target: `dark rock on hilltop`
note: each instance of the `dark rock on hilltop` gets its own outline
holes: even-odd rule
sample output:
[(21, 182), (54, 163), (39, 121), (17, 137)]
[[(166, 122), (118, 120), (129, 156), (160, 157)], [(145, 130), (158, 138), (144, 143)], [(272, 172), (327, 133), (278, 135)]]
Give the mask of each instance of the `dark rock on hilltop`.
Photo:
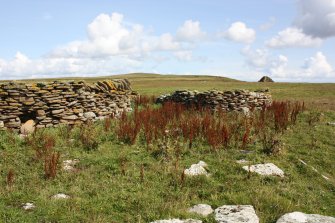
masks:
[(267, 76), (263, 76), (258, 82), (274, 82), (271, 78)]

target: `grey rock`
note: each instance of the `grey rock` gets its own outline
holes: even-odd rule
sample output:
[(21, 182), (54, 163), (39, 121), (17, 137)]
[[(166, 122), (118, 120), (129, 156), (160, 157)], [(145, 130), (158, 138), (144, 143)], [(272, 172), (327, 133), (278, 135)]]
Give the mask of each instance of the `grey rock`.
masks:
[(272, 163), (268, 163), (264, 164), (260, 164), (248, 166), (244, 166), (242, 167), (244, 170), (257, 173), (261, 175), (268, 176), (275, 176), (284, 177), (284, 173), (282, 170)]
[(220, 207), (215, 210), (215, 220), (219, 223), (259, 223), (259, 219), (252, 205), (225, 205)]
[(335, 223), (335, 219), (334, 217), (324, 216), (316, 214), (307, 214), (300, 212), (293, 212), (284, 215), (276, 221), (278, 222), (276, 223)]
[(208, 216), (208, 215), (213, 213), (213, 211), (214, 211), (210, 205), (206, 204), (200, 204), (196, 205), (188, 209), (188, 212), (193, 213), (194, 213), (204, 216)]
[(208, 176), (208, 174), (205, 168), (206, 166), (207, 168), (207, 164), (205, 162), (201, 161), (198, 161), (200, 162), (196, 164), (192, 164), (190, 168), (184, 170), (184, 174), (186, 175), (193, 176), (204, 175)]
[(51, 198), (55, 200), (65, 199), (69, 199), (70, 197), (70, 196), (63, 193), (59, 193), (54, 195), (51, 197)]
[(93, 112), (86, 112), (83, 114), (85, 118), (90, 119), (94, 119), (96, 116), (97, 115)]
[(158, 220), (150, 223), (202, 223), (202, 221), (193, 219), (179, 220), (181, 219), (171, 219), (167, 220)]
[(27, 203), (22, 204), (22, 209), (27, 210), (31, 210), (37, 207), (32, 203), (29, 202)]

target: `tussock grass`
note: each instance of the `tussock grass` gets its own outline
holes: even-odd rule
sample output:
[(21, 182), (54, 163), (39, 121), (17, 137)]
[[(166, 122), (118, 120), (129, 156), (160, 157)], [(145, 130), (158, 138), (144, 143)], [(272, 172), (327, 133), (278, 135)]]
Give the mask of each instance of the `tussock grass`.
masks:
[[(203, 218), (186, 212), (187, 208), (197, 203), (207, 203), (215, 208), (225, 204), (252, 204), (262, 222), (273, 223), (282, 215), (288, 212), (298, 211), (328, 215), (335, 215), (335, 161), (334, 127), (324, 124), (335, 119), (335, 112), (320, 112), (308, 110), (301, 112), (293, 119), (290, 115), (294, 109), (294, 105), (289, 111), (284, 120), (278, 117), (277, 122), (271, 110), (265, 115), (267, 122), (261, 124), (262, 113), (258, 113), (252, 124), (245, 122), (244, 117), (226, 118), (226, 124), (231, 136), (234, 130), (231, 124), (244, 123), (236, 133), (239, 137), (232, 136), (229, 146), (221, 144), (215, 148), (205, 136), (216, 125), (208, 124), (207, 128), (197, 130), (199, 125), (196, 118), (198, 113), (179, 110), (180, 120), (187, 114), (193, 118), (174, 123), (181, 128), (186, 125), (185, 129), (175, 136), (169, 128), (170, 137), (165, 135), (165, 128), (151, 131), (158, 133), (148, 140), (144, 134), (149, 134), (144, 123), (156, 124), (160, 129), (164, 123), (159, 117), (159, 108), (153, 110), (145, 105), (136, 111), (138, 116), (143, 112), (140, 120), (131, 115), (123, 117), (125, 122), (129, 121), (133, 124), (141, 125), (135, 138), (125, 139), (120, 137), (119, 120), (110, 119), (85, 126), (71, 128), (67, 127), (48, 129), (36, 133), (36, 138), (48, 151), (59, 152), (60, 156), (54, 178), (45, 179), (44, 163), (36, 159), (41, 144), (33, 143), (26, 139), (21, 139), (13, 132), (0, 132), (1, 179), (0, 184), (0, 218), (2, 222), (149, 222), (157, 219), (172, 218), (187, 218), (191, 217), (201, 219), (205, 222), (215, 222), (213, 216)], [(286, 178), (264, 177), (244, 171), (236, 161), (243, 158), (255, 163), (272, 162), (285, 171)], [(282, 142), (281, 153), (265, 152), (262, 131), (257, 132), (263, 125), (274, 131), (274, 136), (269, 136), (271, 140), (275, 137)], [(206, 161), (211, 177), (186, 177), (182, 171), (200, 160)], [(61, 161), (75, 158), (80, 160), (77, 172), (66, 172), (61, 169)], [(72, 199), (55, 201), (49, 198), (56, 193), (65, 193), (70, 195)], [(19, 207), (26, 202), (34, 202), (36, 209), (26, 212)], [(278, 112), (285, 108), (279, 104), (274, 109)], [(240, 152), (241, 148), (252, 152), (247, 154)], [(329, 181), (322, 178), (321, 173), (329, 177)], [(303, 165), (298, 159), (304, 160), (309, 166)], [(204, 113), (203, 119), (211, 119), (207, 112), (208, 118)], [(14, 170), (13, 180), (9, 173)], [(166, 110), (174, 111), (172, 107), (167, 107)], [(189, 130), (189, 126), (193, 127), (193, 134)], [(37, 137), (39, 133), (47, 137)], [(48, 154), (44, 149), (40, 154)], [(317, 169), (319, 173), (315, 172), (311, 167)], [(150, 111), (150, 117), (145, 113)], [(84, 141), (84, 136), (90, 137)]]

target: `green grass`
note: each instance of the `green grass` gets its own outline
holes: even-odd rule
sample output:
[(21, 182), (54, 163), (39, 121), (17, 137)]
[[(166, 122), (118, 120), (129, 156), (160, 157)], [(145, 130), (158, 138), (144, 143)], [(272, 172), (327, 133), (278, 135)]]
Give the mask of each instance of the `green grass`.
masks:
[[(284, 151), (280, 155), (272, 156), (266, 155), (258, 144), (248, 147), (255, 153), (243, 154), (236, 148), (214, 152), (205, 144), (198, 142), (189, 150), (186, 143), (182, 145), (181, 159), (176, 171), (173, 149), (164, 157), (158, 156), (153, 151), (158, 149), (157, 143), (149, 152), (141, 139), (132, 147), (119, 142), (112, 131), (105, 133), (101, 123), (97, 123), (90, 129), (98, 134), (99, 148), (91, 151), (85, 150), (79, 141), (79, 127), (72, 130), (69, 140), (62, 136), (62, 128), (46, 129), (47, 133), (53, 135), (57, 140), (55, 149), (61, 152), (61, 160), (78, 158), (80, 171), (76, 173), (69, 173), (60, 170), (54, 180), (43, 179), (43, 162), (34, 160), (35, 152), (13, 133), (1, 131), (1, 163), (0, 216), (1, 222), (148, 222), (158, 219), (191, 217), (201, 219), (205, 222), (215, 222), (213, 216), (203, 218), (186, 212), (187, 208), (197, 203), (207, 203), (215, 208), (227, 204), (252, 204), (263, 223), (274, 223), (282, 215), (288, 212), (299, 211), (333, 216), (335, 212), (335, 184), (334, 180), (335, 172), (334, 127), (324, 124), (335, 119), (335, 112), (326, 112), (321, 120), (313, 126), (308, 126), (307, 121), (310, 111), (300, 115), (297, 125), (290, 127), (281, 138), (285, 143)], [(273, 162), (285, 171), (285, 178), (263, 177), (253, 174), (248, 179), (248, 174), (235, 161), (242, 158), (250, 160), (254, 163), (265, 162)], [(200, 160), (207, 162), (211, 177), (199, 177), (189, 178), (181, 185), (181, 174), (183, 169)], [(6, 175), (11, 168), (15, 173), (15, 182), (10, 190), (6, 185)], [(49, 198), (56, 193), (65, 193), (71, 195), (71, 199), (63, 201), (54, 201)], [(297, 159), (301, 159), (332, 179), (327, 181), (309, 167), (302, 165)], [(32, 202), (38, 207), (32, 211), (25, 211), (20, 208), (21, 203)], [(122, 174), (121, 160), (125, 160), (125, 175)], [(142, 181), (140, 172), (142, 164), (144, 168), (144, 181)], [(317, 138), (316, 143), (312, 144), (312, 135)]]
[[(299, 116), (297, 124), (292, 126), (278, 138), (285, 143), (283, 151), (278, 155), (268, 155), (263, 152), (260, 144), (250, 145), (248, 149), (255, 152), (248, 154), (242, 154), (237, 147), (214, 152), (205, 144), (199, 141), (195, 142), (192, 149), (188, 149), (187, 143), (181, 143), (181, 157), (176, 170), (173, 149), (169, 150), (167, 156), (158, 156), (155, 151), (159, 150), (157, 143), (148, 151), (144, 141), (139, 139), (133, 146), (122, 144), (116, 137), (114, 131), (104, 132), (102, 123), (95, 123), (91, 131), (97, 135), (98, 149), (89, 151), (80, 143), (79, 126), (72, 130), (69, 138), (65, 137), (63, 128), (46, 129), (45, 131), (56, 138), (55, 150), (61, 153), (60, 161), (76, 158), (80, 159), (77, 173), (69, 173), (59, 169), (55, 179), (44, 180), (43, 162), (34, 160), (35, 153), (17, 134), (9, 132), (0, 132), (0, 197), (0, 222), (88, 222), (92, 223), (105, 222), (148, 222), (159, 219), (178, 218), (194, 218), (201, 219), (205, 222), (214, 222), (214, 215), (204, 218), (186, 212), (187, 208), (198, 203), (208, 203), (214, 208), (228, 204), (250, 204), (254, 206), (262, 223), (274, 223), (283, 214), (295, 211), (335, 216), (335, 141), (335, 128), (325, 124), (335, 120), (335, 84), (255, 83), (241, 82), (223, 78), (200, 76), (175, 76), (139, 75), (135, 74), (126, 76), (132, 83), (134, 89), (148, 95), (166, 93), (180, 88), (204, 90), (215, 88), (221, 90), (240, 88), (253, 89), (269, 87), (275, 99), (290, 100), (303, 100), (313, 107)], [(243, 158), (249, 160), (253, 163), (272, 162), (285, 171), (285, 178), (265, 177), (254, 174), (250, 176), (235, 161)], [(186, 178), (185, 182), (181, 184), (181, 174), (183, 169), (200, 160), (207, 162), (211, 177), (202, 177)], [(307, 122), (315, 107), (322, 112), (321, 120), (311, 126)], [(55, 201), (49, 198), (56, 193), (65, 193), (70, 195), (72, 199)], [(14, 169), (14, 182), (12, 188), (7, 187), (6, 178), (9, 169)], [(21, 210), (21, 203), (32, 202), (37, 206), (33, 211)], [(141, 166), (144, 166), (144, 182), (141, 178)], [(320, 172), (330, 178), (329, 182), (321, 177)], [(299, 162), (299, 158), (311, 165), (305, 166)], [(310, 166), (316, 167), (320, 173), (315, 173)], [(124, 167), (120, 164), (124, 161)], [(125, 169), (125, 175), (121, 172)]]

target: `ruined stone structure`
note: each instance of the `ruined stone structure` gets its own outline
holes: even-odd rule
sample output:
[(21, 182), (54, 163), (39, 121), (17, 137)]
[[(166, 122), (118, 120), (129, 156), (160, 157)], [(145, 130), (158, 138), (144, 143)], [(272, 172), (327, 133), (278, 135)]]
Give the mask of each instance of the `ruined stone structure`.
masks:
[(121, 80), (111, 80), (101, 81), (91, 85), (87, 84), (83, 81), (60, 82), (56, 81), (49, 83), (43, 83), (29, 84), (12, 82), (0, 84), (0, 129), (10, 128), (13, 129), (19, 129), (21, 124), (29, 120), (34, 120), (37, 128), (56, 126), (62, 123), (71, 124), (78, 124), (94, 119), (99, 119), (111, 115), (117, 116), (124, 111), (131, 111), (131, 99), (136, 93), (132, 91), (128, 80), (123, 79)]
[(272, 98), (268, 91), (269, 90), (261, 90), (253, 92), (246, 90), (222, 91), (213, 90), (202, 92), (195, 91), (181, 90), (182, 91), (177, 91), (172, 94), (162, 95), (157, 98), (157, 103), (163, 103), (169, 101), (179, 103), (186, 105), (207, 107), (214, 110), (221, 109), (225, 111), (243, 111), (245, 112), (252, 108), (258, 109), (263, 107), (263, 105), (270, 105), (272, 102)]

